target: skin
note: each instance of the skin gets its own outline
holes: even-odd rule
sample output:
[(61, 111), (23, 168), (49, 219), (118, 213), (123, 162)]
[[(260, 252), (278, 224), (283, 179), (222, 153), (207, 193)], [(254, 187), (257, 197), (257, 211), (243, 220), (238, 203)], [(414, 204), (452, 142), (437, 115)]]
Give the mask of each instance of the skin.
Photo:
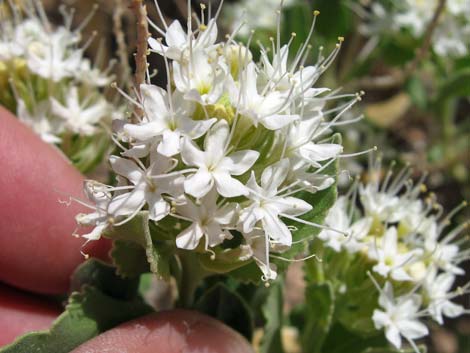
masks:
[[(61, 308), (40, 294), (60, 294), (68, 291), (70, 278), (73, 271), (84, 259), (80, 252), (84, 241), (71, 236), (76, 227), (74, 217), (77, 213), (87, 211), (74, 201), (68, 206), (57, 201), (68, 200), (69, 196), (80, 198), (83, 178), (55, 148), (42, 142), (37, 136), (0, 106), (0, 283), (0, 315), (0, 347), (10, 343), (18, 336), (30, 331), (47, 329), (55, 318), (60, 314)], [(72, 353), (132, 353), (189, 353), (193, 352), (242, 353), (253, 353), (252, 348), (239, 334), (215, 320), (196, 312), (178, 310), (154, 314), (126, 323), (106, 332), (75, 349)], [(83, 252), (104, 259), (109, 249), (109, 242), (92, 242)], [(25, 293), (11, 287), (19, 288), (31, 292)]]

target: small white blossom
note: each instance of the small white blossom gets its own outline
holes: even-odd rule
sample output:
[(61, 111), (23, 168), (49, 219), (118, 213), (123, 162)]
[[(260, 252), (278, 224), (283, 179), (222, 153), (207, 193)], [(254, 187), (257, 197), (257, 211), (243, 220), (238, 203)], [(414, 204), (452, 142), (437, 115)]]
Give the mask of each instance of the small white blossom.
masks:
[(177, 235), (176, 239), (176, 243), (179, 248), (190, 250), (195, 249), (200, 242), (201, 238), (205, 237), (206, 247), (213, 247), (219, 245), (226, 239), (233, 238), (229, 231), (223, 229), (224, 226), (233, 225), (236, 215), (236, 204), (227, 204), (220, 208), (217, 204), (217, 199), (218, 195), (216, 191), (212, 189), (206, 196), (202, 198), (200, 206), (195, 205), (190, 199), (186, 199), (185, 203), (177, 207), (178, 214), (193, 221), (191, 225)]
[(289, 162), (286, 158), (265, 169), (261, 176), (261, 187), (257, 182), (254, 174), (252, 174), (247, 184), (250, 192), (247, 198), (253, 202), (241, 212), (240, 219), (243, 231), (246, 233), (252, 232), (259, 221), (267, 236), (275, 242), (283, 245), (290, 246), (292, 242), (292, 236), (290, 231), (284, 222), (280, 219), (283, 215), (294, 216), (298, 216), (304, 214), (312, 209), (312, 206), (300, 199), (293, 197), (284, 197), (279, 194), (279, 189), (286, 178), (289, 168)]
[(187, 193), (198, 198), (204, 196), (211, 190), (214, 184), (219, 193), (225, 197), (233, 197), (247, 194), (248, 190), (240, 181), (232, 177), (244, 174), (255, 162), (259, 156), (258, 152), (249, 150), (239, 151), (226, 155), (227, 140), (230, 133), (228, 124), (225, 120), (221, 120), (210, 129), (205, 139), (204, 147), (205, 151), (201, 151), (193, 142), (188, 139), (184, 140), (183, 146), (181, 154), (184, 162), (188, 165), (198, 167), (198, 171), (193, 175), (186, 179), (184, 186)]
[(379, 303), (383, 310), (374, 309), (373, 318), (374, 324), (377, 329), (385, 328), (385, 333), (387, 340), (391, 343), (399, 350), (402, 345), (402, 336), (410, 341), (426, 336), (429, 332), (427, 327), (417, 319), (417, 314), (421, 304), (421, 298), (417, 295), (411, 295), (395, 298), (393, 292), (393, 288), (390, 282), (386, 282), (379, 298)]
[(425, 297), (428, 301), (428, 309), (432, 317), (441, 325), (444, 323), (443, 316), (454, 318), (462, 315), (465, 311), (463, 307), (450, 301), (451, 296), (450, 291), (455, 280), (455, 276), (449, 273), (442, 273), (437, 276), (437, 270), (433, 269), (427, 274), (424, 280), (423, 288)]
[(109, 104), (105, 99), (100, 97), (97, 101), (90, 103), (88, 99), (80, 100), (77, 87), (71, 87), (65, 98), (65, 103), (61, 104), (57, 99), (51, 97), (51, 110), (54, 115), (64, 120), (67, 129), (75, 133), (83, 135), (91, 135), (95, 133), (97, 129), (96, 124), (109, 114)]

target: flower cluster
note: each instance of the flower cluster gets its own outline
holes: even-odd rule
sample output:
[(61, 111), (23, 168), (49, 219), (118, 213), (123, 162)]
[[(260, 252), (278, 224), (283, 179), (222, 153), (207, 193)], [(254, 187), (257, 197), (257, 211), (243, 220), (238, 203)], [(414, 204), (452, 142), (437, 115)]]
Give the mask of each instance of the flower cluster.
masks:
[[(85, 189), (94, 212), (77, 216), (78, 224), (96, 227), (84, 238), (97, 240), (109, 226), (120, 226), (133, 218), (142, 210), (148, 210), (152, 222), (174, 222), (174, 237), (177, 248), (211, 253), (213, 260), (223, 243), (233, 238), (241, 252), (240, 259), (251, 259), (257, 263), (266, 281), (276, 278), (276, 268), (270, 261), (271, 253), (281, 253), (292, 246), (292, 229), (286, 221), (298, 221), (315, 227), (319, 225), (298, 218), (316, 207), (297, 197), (300, 192), (312, 193), (333, 186), (335, 175), (327, 168), (342, 154), (342, 146), (333, 139), (331, 127), (335, 125), (349, 107), (360, 99), (360, 95), (338, 95), (326, 88), (314, 88), (316, 81), (329, 65), (339, 50), (342, 39), (328, 58), (321, 57), (315, 66), (303, 66), (310, 52), (309, 40), (314, 28), (313, 23), (308, 39), (295, 56), (289, 56), (289, 45), (281, 46), (280, 39), (272, 39), (273, 51), (261, 47), (260, 62), (256, 64), (248, 47), (234, 41), (235, 32), (226, 37), (226, 41), (217, 42), (218, 32), (215, 18), (197, 22), (195, 31), (189, 17), (187, 30), (176, 20), (162, 29), (152, 24), (165, 39), (148, 38), (151, 51), (162, 56), (167, 66), (167, 89), (147, 83), (140, 85), (138, 98), (127, 97), (137, 106), (132, 122), (115, 122), (115, 141), (122, 151), (120, 155), (110, 157), (111, 167), (118, 177), (117, 187), (87, 181)], [(340, 108), (324, 109), (327, 101), (338, 98), (349, 98)], [(202, 5), (202, 20), (205, 13)]]
[[(256, 28), (259, 30), (275, 31), (276, 27), (276, 16), (273, 16), (274, 9), (278, 9), (280, 1), (278, 0), (260, 0), (256, 1), (245, 0), (227, 4), (223, 12), (224, 21), (228, 24), (230, 28), (234, 30), (244, 22), (248, 25), (241, 27), (238, 33), (241, 37), (248, 37), (250, 33), (250, 28)], [(284, 8), (295, 4), (295, 0), (285, 0), (283, 3)]]
[(0, 90), (0, 103), (14, 111), (20, 120), (29, 126), (48, 143), (61, 144), (63, 135), (77, 134), (83, 136), (90, 136), (97, 133), (100, 121), (111, 116), (113, 108), (103, 94), (103, 87), (109, 84), (112, 78), (109, 74), (110, 66), (105, 72), (93, 66), (90, 60), (84, 57), (84, 51), (94, 38), (92, 38), (80, 48), (81, 36), (80, 30), (87, 24), (87, 18), (78, 29), (71, 30), (73, 11), (67, 13), (65, 8), (61, 8), (66, 25), (55, 27), (49, 22), (39, 1), (26, 1), (21, 8), (14, 6), (0, 8)]
[[(401, 0), (397, 2), (377, 1), (372, 2), (371, 7), (371, 12), (364, 15), (368, 20), (362, 29), (363, 33), (370, 35), (378, 35), (392, 31), (396, 33), (403, 30), (409, 31), (414, 38), (421, 38), (424, 36), (426, 29), (431, 21), (438, 6), (439, 0), (426, 1), (412, 0)], [(463, 57), (469, 53), (468, 38), (470, 35), (470, 12), (468, 9), (468, 2), (465, 0), (448, 0), (438, 22), (437, 26), (434, 30), (432, 41), (433, 49), (439, 56), (450, 57)]]
[[(402, 336), (414, 347), (414, 340), (428, 334), (428, 329), (421, 319), (427, 315), (442, 325), (444, 317), (456, 317), (462, 315), (465, 311), (463, 307), (452, 302), (453, 298), (469, 292), (470, 288), (468, 284), (454, 292), (452, 288), (457, 276), (466, 274), (464, 270), (458, 265), (470, 258), (470, 249), (465, 247), (465, 239), (457, 238), (469, 225), (465, 223), (447, 232), (451, 217), (466, 204), (462, 205), (443, 218), (441, 206), (436, 203), (432, 194), (423, 201), (418, 195), (427, 190), (421, 181), (415, 185), (410, 181), (411, 170), (405, 167), (394, 178), (392, 169), (386, 174), (384, 182), (380, 183), (380, 161), (374, 167), (367, 183), (361, 184), (355, 183), (348, 195), (340, 197), (327, 216), (326, 224), (348, 232), (348, 238), (331, 231), (322, 231), (319, 235), (325, 246), (333, 252), (334, 256), (349, 256), (353, 259), (360, 259), (368, 265), (361, 271), (370, 271), (370, 277), (380, 292), (378, 303), (379, 307), (373, 311), (372, 319), (376, 329), (385, 329), (386, 338), (398, 349), (402, 346)], [(379, 282), (384, 283), (383, 290)]]

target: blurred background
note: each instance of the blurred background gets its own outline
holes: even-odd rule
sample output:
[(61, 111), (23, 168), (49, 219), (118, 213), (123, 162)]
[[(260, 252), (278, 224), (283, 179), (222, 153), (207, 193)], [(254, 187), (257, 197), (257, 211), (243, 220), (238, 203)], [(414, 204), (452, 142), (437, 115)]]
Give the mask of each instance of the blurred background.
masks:
[[(350, 114), (357, 116), (365, 115), (363, 120), (342, 130), (346, 153), (362, 151), (377, 145), (386, 166), (394, 160), (398, 167), (410, 164), (417, 180), (423, 173), (429, 173), (426, 180), (427, 192), (434, 193), (446, 211), (450, 211), (464, 200), (470, 199), (470, 0), (404, 0), (400, 1), (384, 0), (285, 0), (280, 34), (286, 42), (295, 34), (291, 47), (294, 52), (304, 41), (311, 26), (313, 10), (320, 10), (307, 63), (314, 64), (321, 50), (326, 56), (333, 50), (340, 36), (346, 38), (339, 54), (317, 86), (340, 87), (344, 93), (364, 91), (366, 95)], [(43, 0), (48, 16), (59, 24), (62, 20), (58, 5), (64, 3), (76, 9), (74, 20), (78, 25), (90, 12), (96, 2), (99, 6), (98, 11), (84, 31), (84, 40), (96, 30), (99, 34), (87, 51), (92, 58), (99, 48), (103, 49), (105, 62), (118, 56), (120, 64), (116, 69), (116, 76), (121, 87), (129, 84), (133, 70), (136, 32), (135, 20), (128, 0)], [(221, 15), (219, 36), (229, 33), (243, 20), (255, 31), (252, 43), (256, 46), (261, 43), (269, 47), (269, 38), (276, 34), (276, 11), (279, 5), (279, 0), (227, 0)], [(447, 322), (444, 328), (435, 328), (429, 341), (432, 353), (470, 353), (470, 318), (465, 317)], [(166, 23), (175, 19), (185, 20), (187, 14), (187, 0), (160, 0), (160, 4)], [(343, 168), (355, 174), (367, 172), (368, 156), (344, 160)], [(302, 276), (294, 270), (290, 273), (292, 284), (286, 296), (289, 301), (299, 300), (295, 287), (301, 286)], [(161, 23), (152, 0), (148, 2), (149, 17), (156, 23)], [(459, 223), (470, 220), (470, 213), (467, 206), (454, 220)], [(149, 57), (151, 67), (163, 71), (162, 62), (154, 55)], [(251, 32), (243, 28), (238, 34), (239, 41), (245, 41)], [(154, 79), (156, 84), (164, 84), (164, 75), (156, 75)], [(199, 12), (201, 2), (193, 1), (193, 11)], [(459, 299), (469, 308), (469, 297)], [(213, 14), (219, 1), (212, 1)]]

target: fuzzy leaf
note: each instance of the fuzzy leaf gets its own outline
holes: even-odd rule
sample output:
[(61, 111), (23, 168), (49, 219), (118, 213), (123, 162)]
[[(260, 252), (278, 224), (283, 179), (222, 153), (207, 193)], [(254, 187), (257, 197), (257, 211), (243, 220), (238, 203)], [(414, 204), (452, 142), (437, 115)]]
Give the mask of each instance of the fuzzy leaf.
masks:
[(122, 278), (116, 274), (116, 269), (108, 264), (92, 258), (81, 264), (75, 271), (71, 280), (71, 290), (73, 291), (80, 292), (83, 286), (92, 286), (109, 296), (118, 299), (127, 300), (134, 299), (137, 294), (137, 290), (139, 283), (139, 279), (126, 279)]
[(0, 349), (0, 353), (66, 353), (99, 334), (122, 323), (133, 319), (151, 312), (153, 310), (142, 302), (136, 295), (137, 288), (136, 281), (124, 280), (115, 275), (113, 268), (96, 260), (90, 260), (80, 266), (74, 276), (73, 285), (81, 288), (81, 292), (72, 292), (65, 310), (55, 321), (49, 330), (29, 333), (19, 338), (10, 345)]
[(284, 352), (282, 344), (281, 333), (281, 329), (283, 325), (283, 295), (282, 282), (278, 281), (272, 284), (266, 301), (262, 309), (266, 322), (264, 328), (264, 333), (260, 349), (260, 353), (282, 353)]
[(331, 327), (334, 310), (334, 292), (332, 286), (329, 282), (326, 282), (321, 284), (311, 284), (306, 289), (305, 324), (302, 340), (304, 351), (313, 353), (320, 352), (324, 341), (328, 334)]
[[(150, 266), (150, 270), (158, 276), (165, 279), (170, 277), (170, 263), (174, 250), (174, 241), (163, 238), (156, 232), (151, 232), (149, 226), (149, 216), (147, 211), (142, 211), (130, 221), (119, 227), (115, 227), (105, 235), (115, 241), (120, 241), (119, 245), (120, 249), (112, 252), (113, 260), (117, 268), (119, 273), (137, 275), (137, 269), (145, 271), (140, 261), (138, 266), (135, 261), (139, 254), (135, 245), (141, 246), (144, 251), (140, 254), (146, 257)], [(126, 251), (123, 246), (129, 245), (127, 251), (134, 252), (128, 256), (122, 256)]]
[(140, 244), (133, 242), (121, 240), (114, 240), (111, 252), (111, 256), (114, 262), (117, 267), (116, 270), (119, 275), (126, 278), (130, 278), (137, 277), (143, 273), (150, 271), (149, 264), (147, 260), (145, 249)]
[(221, 321), (243, 335), (249, 340), (251, 339), (254, 326), (253, 318), (249, 306), (245, 301), (235, 290), (230, 288), (226, 285), (224, 283), (218, 282), (207, 290), (199, 299), (195, 305), (195, 309), (215, 318)]

